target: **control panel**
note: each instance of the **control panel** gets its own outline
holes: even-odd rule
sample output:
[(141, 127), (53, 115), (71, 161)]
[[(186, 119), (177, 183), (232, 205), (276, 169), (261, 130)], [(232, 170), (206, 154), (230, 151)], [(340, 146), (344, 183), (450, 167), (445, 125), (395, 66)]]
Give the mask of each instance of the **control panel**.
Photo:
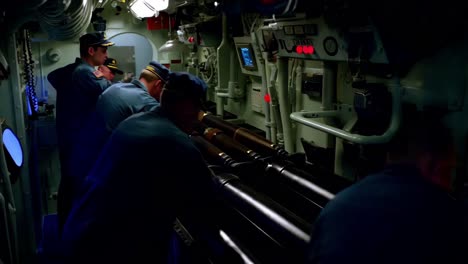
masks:
[(263, 46), (264, 49), (277, 49), (277, 56), (326, 61), (347, 61), (351, 62), (355, 61), (366, 60), (372, 63), (388, 64), (388, 60), (385, 52), (377, 32), (370, 27), (360, 29), (356, 32), (351, 32), (346, 39), (342, 34), (328, 26), (321, 17), (313, 19), (276, 22), (262, 28)]

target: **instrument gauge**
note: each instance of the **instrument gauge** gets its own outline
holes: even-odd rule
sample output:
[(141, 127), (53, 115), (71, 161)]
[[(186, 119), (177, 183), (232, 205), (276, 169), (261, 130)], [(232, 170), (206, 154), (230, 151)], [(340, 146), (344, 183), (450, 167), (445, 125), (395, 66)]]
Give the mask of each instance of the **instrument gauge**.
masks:
[(337, 40), (333, 37), (328, 37), (324, 39), (323, 44), (325, 52), (330, 56), (335, 56), (338, 52), (338, 45)]

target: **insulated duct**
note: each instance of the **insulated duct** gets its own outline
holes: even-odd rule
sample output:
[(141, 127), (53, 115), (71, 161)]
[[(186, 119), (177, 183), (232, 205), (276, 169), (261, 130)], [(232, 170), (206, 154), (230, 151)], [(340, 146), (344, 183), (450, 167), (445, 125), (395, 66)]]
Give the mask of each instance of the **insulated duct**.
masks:
[(49, 0), (37, 10), (37, 15), (41, 28), (48, 33), (50, 40), (67, 40), (75, 38), (85, 31), (91, 21), (94, 6), (91, 0), (73, 0), (67, 1), (53, 0)]

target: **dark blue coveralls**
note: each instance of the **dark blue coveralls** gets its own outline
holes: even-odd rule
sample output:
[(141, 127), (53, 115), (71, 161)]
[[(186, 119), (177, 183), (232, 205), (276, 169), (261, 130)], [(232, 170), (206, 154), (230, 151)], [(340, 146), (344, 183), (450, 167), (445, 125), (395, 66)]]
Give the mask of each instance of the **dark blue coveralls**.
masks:
[(86, 122), (80, 134), (77, 138), (72, 152), (71, 152), (73, 163), (71, 163), (71, 168), (73, 180), (73, 188), (72, 193), (74, 201), (79, 195), (79, 189), (88, 173), (96, 161), (104, 145), (107, 141), (110, 135), (117, 126), (121, 122), (128, 117), (136, 113), (145, 112), (159, 105), (156, 99), (149, 94), (146, 87), (138, 80), (134, 80), (130, 83), (118, 83), (113, 85), (108, 88), (100, 95), (96, 105), (96, 110)]
[(71, 263), (163, 263), (167, 261), (168, 249), (173, 223), (178, 212), (196, 210), (201, 207), (210, 210), (203, 201), (207, 201), (212, 183), (211, 174), (201, 154), (186, 134), (177, 128), (166, 116), (162, 109), (158, 107), (148, 112), (136, 114), (121, 122), (106, 144), (97, 162), (87, 177), (85, 184), (87, 191), (81, 200), (75, 204), (65, 225), (62, 239)]
[(56, 121), (58, 144), (60, 155), (62, 174), (58, 194), (57, 208), (60, 228), (62, 226), (71, 207), (72, 200), (69, 195), (71, 186), (73, 186), (70, 169), (74, 160), (70, 159), (72, 149), (84, 123), (95, 109), (96, 102), (99, 96), (111, 83), (104, 78), (96, 76), (94, 67), (88, 64), (79, 58), (77, 58), (74, 63), (54, 71), (49, 74), (48, 79), (57, 91), (57, 98)]
[(71, 97), (66, 93), (70, 93), (70, 82), (73, 72), (76, 68), (83, 61), (79, 58), (76, 58), (74, 63), (69, 64), (61, 68), (55, 70), (49, 73), (47, 77), (48, 80), (56, 90), (56, 112), (57, 132), (57, 136), (59, 148), (60, 152), (64, 147), (67, 140), (62, 136), (66, 134), (64, 130), (65, 126), (63, 124), (66, 117), (66, 113), (65, 111), (67, 103), (65, 99)]
[(395, 165), (388, 167), (383, 173), (368, 176), (359, 182), (341, 192), (325, 206), (316, 223), (313, 232), (307, 263), (316, 263), (331, 264), (339, 263), (382, 264), (399, 263), (416, 264), (439, 263), (467, 263), (461, 254), (467, 250), (463, 248), (465, 242), (464, 237), (463, 211), (460, 203), (443, 190), (423, 179), (418, 170), (410, 165)]

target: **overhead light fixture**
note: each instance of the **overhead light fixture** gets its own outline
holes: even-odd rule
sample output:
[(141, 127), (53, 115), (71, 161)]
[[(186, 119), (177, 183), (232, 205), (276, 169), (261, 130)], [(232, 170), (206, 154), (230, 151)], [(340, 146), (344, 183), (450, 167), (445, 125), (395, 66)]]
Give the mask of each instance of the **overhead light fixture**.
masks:
[(139, 19), (151, 17), (158, 16), (160, 11), (167, 9), (169, 4), (169, 0), (134, 0), (134, 1), (130, 3), (130, 10), (133, 16), (134, 16)]
[(187, 50), (187, 46), (182, 42), (181, 42), (177, 39), (173, 39), (169, 40), (163, 45), (159, 48), (159, 52), (163, 52), (161, 53), (168, 52), (183, 52)]
[(185, 61), (184, 57), (189, 50), (187, 46), (179, 40), (175, 38), (169, 40), (163, 45), (158, 49), (159, 53), (159, 61), (168, 68), (172, 71), (185, 71)]

